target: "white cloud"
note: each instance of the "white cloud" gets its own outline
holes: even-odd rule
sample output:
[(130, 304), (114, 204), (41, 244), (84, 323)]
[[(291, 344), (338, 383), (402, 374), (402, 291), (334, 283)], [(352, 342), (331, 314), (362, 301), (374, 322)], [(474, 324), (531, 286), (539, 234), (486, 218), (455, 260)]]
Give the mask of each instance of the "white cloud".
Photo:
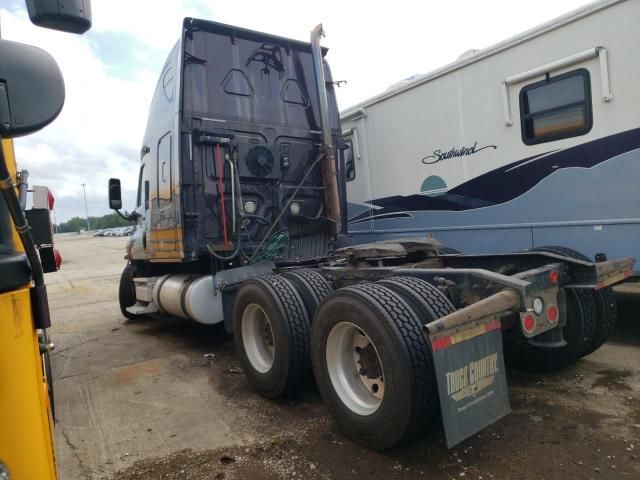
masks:
[(348, 79), (348, 84), (338, 90), (339, 106), (344, 108), (378, 93), (397, 81), (415, 73), (423, 73), (450, 62), (469, 48), (482, 48), (578, 7), (585, 0), (539, 0), (534, 5), (508, 0), (421, 2), (398, 0), (392, 2), (327, 0), (323, 2), (224, 0), (92, 0), (93, 26), (89, 35), (79, 36), (38, 28), (30, 24), (25, 11), (0, 10), (3, 38), (39, 46), (49, 51), (58, 61), (66, 81), (67, 98), (63, 112), (55, 122), (37, 134), (16, 140), (16, 151), (20, 165), (31, 170), (31, 183), (49, 185), (56, 195), (58, 221), (84, 214), (81, 183), (86, 183), (91, 215), (107, 213), (106, 184), (109, 177), (122, 177), (125, 193), (125, 206), (132, 206), (139, 162), (138, 153), (146, 122), (147, 111), (160, 67), (180, 33), (181, 19), (186, 16), (199, 17), (308, 41), (310, 29), (322, 21), (328, 36), (323, 43), (331, 48), (328, 58), (335, 79)]
[(124, 33), (131, 35), (139, 42), (147, 47), (168, 52), (180, 35), (182, 18), (190, 16), (212, 18), (211, 6), (219, 2), (196, 0), (104, 0), (98, 1), (94, 0), (92, 3), (93, 31)]
[(102, 214), (107, 212), (106, 189), (108, 177), (122, 177), (127, 198), (133, 198), (139, 163), (139, 147), (144, 131), (149, 103), (157, 80), (157, 73), (146, 69), (145, 65), (122, 65), (134, 69), (128, 80), (110, 74), (107, 66), (97, 55), (91, 39), (34, 27), (23, 12), (19, 14), (1, 11), (3, 38), (43, 47), (55, 57), (65, 78), (66, 96), (64, 109), (55, 122), (36, 134), (15, 140), (16, 154), (20, 167), (31, 171), (31, 184), (47, 184), (55, 194), (58, 222), (76, 215), (83, 215), (82, 191), (81, 183), (87, 183), (87, 200), (96, 206), (90, 214)]

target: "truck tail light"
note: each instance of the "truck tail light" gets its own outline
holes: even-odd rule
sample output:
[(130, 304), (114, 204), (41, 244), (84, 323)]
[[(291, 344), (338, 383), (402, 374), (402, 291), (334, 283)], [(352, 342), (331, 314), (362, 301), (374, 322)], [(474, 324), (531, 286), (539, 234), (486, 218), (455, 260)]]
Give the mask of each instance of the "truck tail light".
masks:
[(548, 322), (552, 324), (553, 324), (557, 323), (559, 316), (559, 312), (557, 306), (553, 305), (550, 305), (547, 309), (547, 314), (546, 312)]
[(526, 313), (528, 314), (525, 314), (522, 320), (522, 326), (526, 333), (531, 333), (535, 330), (536, 326), (536, 322), (535, 317), (530, 313)]

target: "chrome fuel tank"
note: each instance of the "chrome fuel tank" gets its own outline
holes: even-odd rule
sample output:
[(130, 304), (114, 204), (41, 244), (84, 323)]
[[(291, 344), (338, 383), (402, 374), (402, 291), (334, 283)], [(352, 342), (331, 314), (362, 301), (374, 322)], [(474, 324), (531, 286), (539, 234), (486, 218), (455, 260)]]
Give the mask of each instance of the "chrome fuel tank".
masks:
[(214, 290), (214, 277), (207, 275), (202, 276), (187, 274), (170, 274), (160, 277), (153, 285), (153, 301), (162, 312), (199, 322), (205, 324), (215, 324), (223, 321), (222, 294)]

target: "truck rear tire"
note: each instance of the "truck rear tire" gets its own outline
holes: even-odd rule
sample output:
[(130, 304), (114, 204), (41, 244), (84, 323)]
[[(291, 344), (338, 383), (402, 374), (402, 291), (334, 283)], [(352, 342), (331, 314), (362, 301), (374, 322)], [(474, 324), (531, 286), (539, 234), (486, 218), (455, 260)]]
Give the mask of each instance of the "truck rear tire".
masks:
[(592, 293), (595, 304), (597, 321), (596, 322), (595, 331), (591, 345), (586, 350), (584, 356), (588, 355), (599, 349), (609, 338), (615, 329), (618, 313), (617, 300), (611, 287), (606, 287)]
[(342, 288), (329, 295), (319, 306), (312, 328), (311, 356), (316, 382), (323, 398), (337, 424), (345, 434), (365, 446), (376, 449), (385, 449), (416, 437), (434, 417), (439, 402), (430, 351), (418, 312), (414, 311), (402, 297), (384, 285), (368, 283)]
[(525, 371), (544, 372), (550, 372), (558, 370), (571, 364), (583, 356), (592, 339), (595, 326), (596, 312), (594, 300), (590, 294), (580, 289), (566, 289), (567, 311), (566, 323), (562, 330), (566, 345), (561, 347), (549, 348), (531, 345), (523, 338), (519, 341), (505, 340), (505, 354), (510, 364)]
[(455, 311), (455, 308), (451, 302), (438, 288), (424, 280), (416, 277), (406, 277), (398, 276), (375, 282), (389, 288), (398, 294), (424, 319), (421, 323), (421, 328), (427, 323), (438, 319)]
[(319, 273), (311, 269), (301, 269), (292, 271), (284, 272), (280, 275), (292, 283), (300, 295), (305, 306), (309, 319), (312, 321), (318, 306), (333, 290), (332, 285)]
[(122, 272), (119, 285), (119, 304), (122, 315), (129, 320), (135, 316), (127, 311), (126, 308), (135, 304), (136, 302), (135, 286), (133, 280), (137, 273), (137, 269), (131, 264), (127, 264)]
[[(596, 320), (595, 327), (591, 343), (585, 349), (582, 356), (585, 356), (600, 348), (608, 339), (612, 332), (614, 331), (617, 318), (617, 302), (615, 296), (611, 287), (606, 287), (596, 291), (590, 291), (595, 303), (596, 313)], [(592, 260), (582, 253), (566, 247), (556, 246), (545, 246), (532, 249), (532, 251), (537, 251), (555, 253), (571, 258), (591, 262)]]
[(262, 396), (271, 399), (293, 394), (302, 382), (311, 377), (309, 354), (309, 331), (310, 321), (301, 298), (291, 282), (281, 276), (272, 276), (247, 280), (239, 288), (234, 305), (233, 322), (234, 342), (245, 374), (251, 387)]

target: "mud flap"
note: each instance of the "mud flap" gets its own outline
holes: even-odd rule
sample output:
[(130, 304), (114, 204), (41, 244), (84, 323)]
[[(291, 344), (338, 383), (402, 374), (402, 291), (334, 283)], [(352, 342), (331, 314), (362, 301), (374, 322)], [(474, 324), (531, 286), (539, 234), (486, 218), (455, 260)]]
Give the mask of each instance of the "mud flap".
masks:
[(470, 327), (440, 332), (428, 336), (432, 346), (442, 416), (447, 445), (450, 448), (510, 413), (500, 320), (493, 317), (484, 321), (474, 322)]

